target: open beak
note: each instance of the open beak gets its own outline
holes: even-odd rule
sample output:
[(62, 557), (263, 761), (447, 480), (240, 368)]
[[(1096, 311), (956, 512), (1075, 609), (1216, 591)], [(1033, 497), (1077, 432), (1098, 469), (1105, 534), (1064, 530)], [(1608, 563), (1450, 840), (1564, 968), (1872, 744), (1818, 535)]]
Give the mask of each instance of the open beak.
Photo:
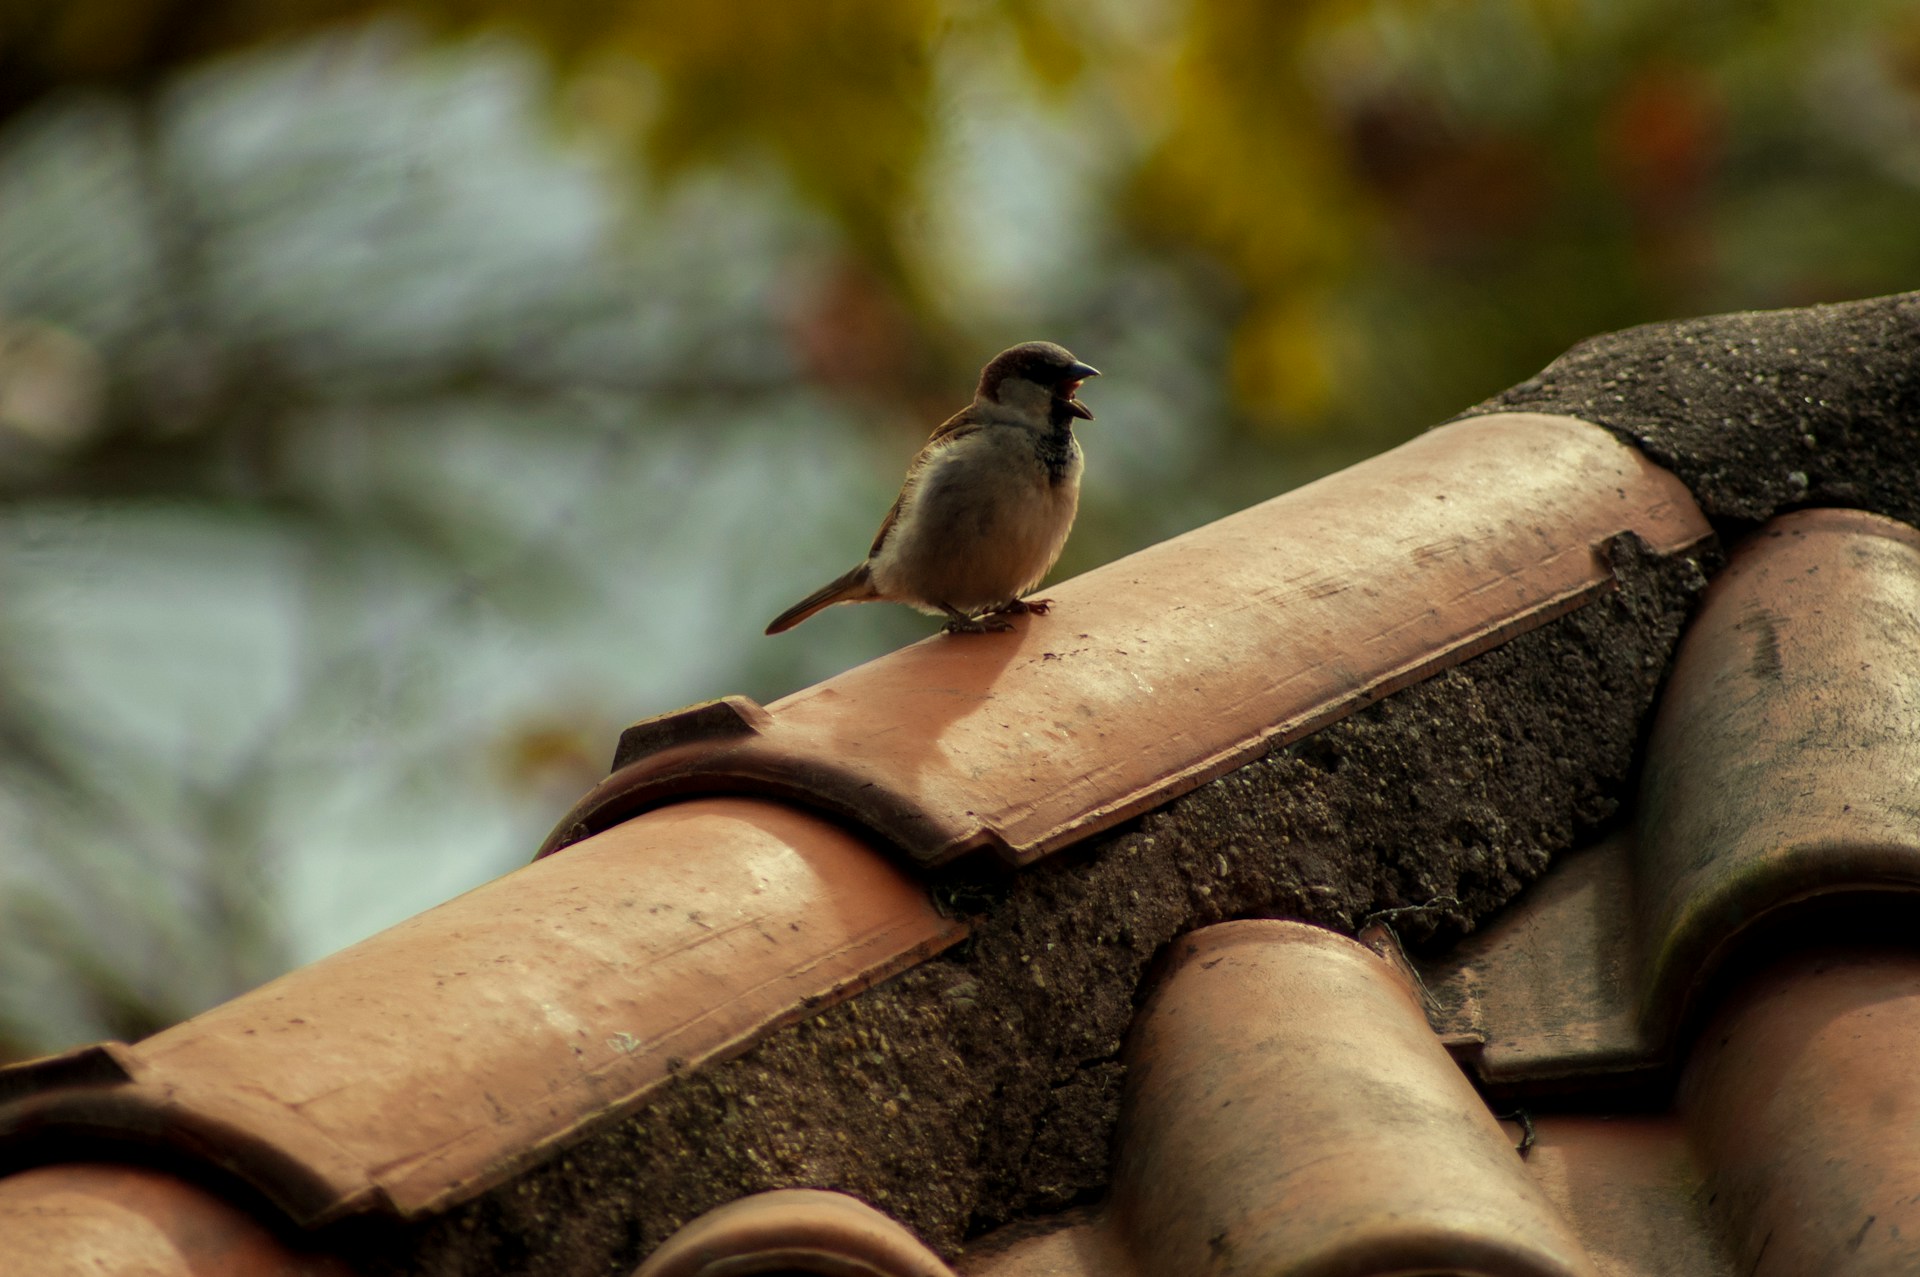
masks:
[(1069, 367), (1056, 392), (1056, 396), (1065, 402), (1074, 416), (1091, 421), (1095, 415), (1075, 397), (1080, 386), (1086, 379), (1101, 375), (1098, 370), (1084, 363), (1076, 362)]

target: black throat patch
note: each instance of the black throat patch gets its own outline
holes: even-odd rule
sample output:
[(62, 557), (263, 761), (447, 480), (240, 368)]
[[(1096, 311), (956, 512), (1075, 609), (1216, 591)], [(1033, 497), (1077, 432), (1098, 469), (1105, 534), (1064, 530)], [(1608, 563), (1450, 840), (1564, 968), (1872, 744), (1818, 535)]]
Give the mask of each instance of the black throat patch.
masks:
[(1057, 486), (1066, 479), (1077, 447), (1071, 424), (1074, 417), (1056, 402), (1051, 413), (1052, 430), (1035, 441), (1036, 456), (1046, 466), (1050, 483)]

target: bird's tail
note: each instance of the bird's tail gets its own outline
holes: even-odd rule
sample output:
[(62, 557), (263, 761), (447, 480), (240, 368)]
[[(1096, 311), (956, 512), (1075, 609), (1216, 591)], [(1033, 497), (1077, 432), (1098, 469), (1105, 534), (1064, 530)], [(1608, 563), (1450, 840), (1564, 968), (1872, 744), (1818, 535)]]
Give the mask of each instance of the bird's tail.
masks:
[(767, 635), (778, 634), (799, 624), (825, 608), (837, 603), (866, 601), (880, 597), (871, 583), (870, 565), (864, 562), (808, 596), (776, 617), (764, 630)]

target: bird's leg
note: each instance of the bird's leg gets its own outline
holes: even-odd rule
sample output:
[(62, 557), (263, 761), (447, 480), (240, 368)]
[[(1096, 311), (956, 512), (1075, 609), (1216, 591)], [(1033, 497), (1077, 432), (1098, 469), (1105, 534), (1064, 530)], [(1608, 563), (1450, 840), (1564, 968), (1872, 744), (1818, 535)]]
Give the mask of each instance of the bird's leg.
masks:
[(1015, 598), (988, 611), (988, 615), (1010, 614), (1015, 615), (1030, 613), (1037, 615), (1046, 615), (1050, 610), (1052, 599)]
[(975, 633), (1009, 631), (1013, 628), (1011, 622), (996, 618), (971, 616), (943, 603), (937, 604), (949, 617), (944, 629), (946, 633)]

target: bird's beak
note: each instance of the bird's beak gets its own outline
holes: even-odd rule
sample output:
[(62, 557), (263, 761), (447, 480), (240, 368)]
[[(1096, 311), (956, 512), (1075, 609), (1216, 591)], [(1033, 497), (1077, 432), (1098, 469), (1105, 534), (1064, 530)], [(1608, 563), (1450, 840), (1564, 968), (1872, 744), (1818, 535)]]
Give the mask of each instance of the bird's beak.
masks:
[(1082, 362), (1075, 362), (1067, 369), (1058, 393), (1074, 416), (1091, 421), (1095, 415), (1075, 397), (1082, 382), (1087, 378), (1100, 376), (1100, 371)]

